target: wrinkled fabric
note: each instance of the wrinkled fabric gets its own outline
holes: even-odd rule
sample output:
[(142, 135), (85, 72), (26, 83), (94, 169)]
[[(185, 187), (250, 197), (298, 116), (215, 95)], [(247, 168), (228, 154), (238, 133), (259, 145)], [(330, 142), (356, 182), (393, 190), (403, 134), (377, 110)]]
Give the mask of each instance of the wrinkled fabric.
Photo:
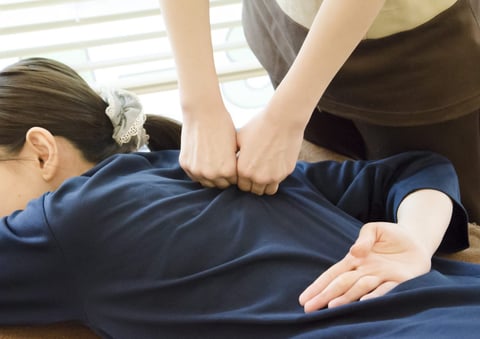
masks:
[(471, 338), (476, 335), (480, 316), (480, 266), (435, 259), (431, 272), (402, 284), (384, 297), (306, 314), (298, 303), (298, 296), (316, 277), (346, 254), (364, 222), (374, 220), (394, 221), (399, 204), (406, 195), (420, 188), (436, 188), (448, 194), (454, 200), (454, 214), (441, 246), (445, 252), (468, 247), (466, 214), (459, 202), (459, 192), (453, 167), (444, 158), (425, 152), (408, 153), (377, 162), (324, 162), (315, 164), (299, 163), (292, 175), (282, 182), (277, 195), (260, 197), (231, 187), (224, 190), (205, 188), (191, 181), (178, 164), (178, 151), (115, 155), (81, 176), (68, 180), (57, 190), (31, 202), (25, 209), (0, 220), (0, 325), (40, 324), (74, 320), (83, 323), (105, 338), (361, 338), (372, 337)]

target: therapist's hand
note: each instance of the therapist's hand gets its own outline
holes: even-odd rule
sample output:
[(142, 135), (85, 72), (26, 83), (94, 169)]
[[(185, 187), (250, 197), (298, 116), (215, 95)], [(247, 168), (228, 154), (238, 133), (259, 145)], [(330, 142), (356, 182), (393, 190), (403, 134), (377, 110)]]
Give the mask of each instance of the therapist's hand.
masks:
[(240, 190), (254, 193), (260, 195), (266, 194), (271, 195), (277, 192), (280, 182), (284, 180), (294, 169), (300, 150), (303, 138), (303, 125), (296, 128), (287, 122), (283, 122), (279, 119), (270, 118), (263, 112), (256, 116), (237, 132), (237, 139), (239, 150), (237, 165), (238, 180), (237, 184)]
[(192, 180), (198, 182), (204, 186), (209, 187), (225, 188), (232, 184), (237, 184), (236, 165), (236, 156), (237, 148), (235, 127), (229, 114), (225, 109), (220, 109), (214, 112), (205, 112), (205, 114), (200, 114), (192, 115), (192, 119), (185, 115), (182, 126), (181, 148), (179, 160), (181, 166)]
[(407, 228), (397, 224), (382, 222), (373, 222), (363, 226), (357, 240), (345, 257), (326, 271), (300, 295), (299, 302), (304, 308), (305, 312), (311, 312), (326, 307), (335, 307), (359, 300), (363, 300), (384, 295), (399, 284), (405, 281), (426, 273), (431, 269), (431, 257), (420, 242), (409, 233)]

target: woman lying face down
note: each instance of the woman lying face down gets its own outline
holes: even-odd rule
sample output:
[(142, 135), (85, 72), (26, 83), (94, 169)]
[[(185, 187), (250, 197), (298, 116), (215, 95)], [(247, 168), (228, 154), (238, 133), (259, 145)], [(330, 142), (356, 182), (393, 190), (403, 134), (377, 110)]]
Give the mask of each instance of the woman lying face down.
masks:
[(5, 216), (19, 209), (24, 209), (29, 201), (40, 196), (46, 192), (53, 191), (64, 181), (70, 177), (80, 175), (95, 165), (84, 159), (82, 155), (69, 141), (62, 137), (54, 137), (48, 130), (38, 127), (33, 127), (26, 133), (25, 143), (20, 152), (14, 155), (4, 151), (0, 152), (3, 157), (0, 163), (0, 175), (1, 179), (0, 194), (6, 198), (0, 207), (0, 215)]
[[(1, 191), (2, 195), (11, 197), (0, 208), (1, 215), (6, 215), (17, 209), (23, 209), (29, 200), (49, 191), (53, 191), (67, 178), (81, 174), (102, 160), (113, 154), (131, 152), (146, 142), (146, 136), (143, 130), (136, 135), (128, 136), (137, 128), (143, 125), (145, 117), (141, 113), (141, 107), (136, 98), (130, 93), (120, 90), (103, 91), (102, 95), (112, 102), (106, 115), (107, 104), (77, 73), (65, 65), (48, 59), (32, 58), (17, 63), (3, 70), (1, 75), (0, 96), (0, 114), (2, 132), (0, 136), (0, 171), (2, 180)], [(158, 129), (150, 143), (159, 148), (178, 148), (180, 128), (175, 122), (157, 116), (149, 116), (147, 123), (150, 129)], [(116, 126), (114, 130), (111, 120), (115, 120)]]
[[(145, 117), (135, 96), (123, 90), (104, 90), (99, 96), (71, 68), (51, 60), (36, 58), (21, 61), (0, 72), (0, 192), (5, 199), (0, 210), (0, 325), (42, 324), (78, 320), (103, 337), (123, 338), (188, 337), (312, 337), (388, 335), (402, 328), (402, 335), (427, 335), (440, 328), (448, 334), (472, 334), (480, 314), (480, 297), (474, 287), (480, 282), (480, 270), (476, 265), (430, 260), (437, 250), (452, 251), (467, 247), (466, 216), (460, 204), (457, 179), (449, 161), (432, 153), (412, 152), (373, 162), (345, 162), (299, 163), (274, 196), (260, 197), (231, 187), (224, 190), (205, 188), (189, 179), (178, 163), (180, 127), (170, 120), (153, 116)], [(136, 152), (147, 143), (153, 152)], [(471, 308), (468, 315), (463, 314), (466, 304)], [(445, 322), (432, 321), (445, 316)]]

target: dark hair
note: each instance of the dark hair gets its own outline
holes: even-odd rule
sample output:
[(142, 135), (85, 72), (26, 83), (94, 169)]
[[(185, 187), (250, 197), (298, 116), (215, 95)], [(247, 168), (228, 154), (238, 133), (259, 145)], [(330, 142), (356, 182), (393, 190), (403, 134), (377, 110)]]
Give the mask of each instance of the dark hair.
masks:
[[(75, 147), (79, 149), (86, 160), (96, 163), (116, 153), (127, 153), (136, 149), (136, 141), (134, 137), (128, 144), (118, 145), (112, 137), (113, 131), (113, 126), (105, 111), (107, 104), (87, 83), (82, 77), (71, 68), (64, 64), (50, 59), (40, 58), (30, 58), (19, 61), (0, 72), (0, 146), (13, 155), (19, 152), (25, 143), (25, 135), (30, 128), (35, 126), (42, 127), (50, 131), (53, 135), (63, 137), (69, 140)], [(155, 115), (147, 115), (147, 120), (144, 126), (150, 137), (148, 146), (151, 150), (174, 149), (180, 148), (181, 125), (174, 120)]]

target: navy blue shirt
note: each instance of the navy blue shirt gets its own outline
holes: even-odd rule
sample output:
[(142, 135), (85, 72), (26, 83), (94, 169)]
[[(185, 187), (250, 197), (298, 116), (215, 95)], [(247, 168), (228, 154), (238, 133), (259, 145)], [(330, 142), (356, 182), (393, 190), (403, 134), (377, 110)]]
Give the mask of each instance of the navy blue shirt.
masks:
[(16, 212), (0, 221), (0, 324), (35, 324), (74, 320), (84, 323), (103, 337), (122, 338), (214, 338), (353, 337), (382, 337), (403, 329), (402, 334), (428, 334), (440, 325), (446, 333), (458, 333), (460, 325), (470, 335), (480, 319), (480, 269), (477, 265), (435, 260), (432, 272), (402, 284), (384, 297), (305, 315), (297, 297), (321, 273), (344, 256), (357, 237), (360, 228), (365, 222), (377, 220), (394, 221), (399, 204), (406, 195), (418, 189), (431, 188), (446, 192), (454, 202), (454, 216), (440, 248), (446, 252), (468, 247), (466, 214), (460, 204), (457, 180), (452, 165), (437, 155), (420, 152), (403, 154), (379, 161), (298, 163), (294, 172), (281, 184), (277, 195), (260, 197), (231, 187), (224, 190), (204, 188), (190, 180), (179, 166), (176, 150), (112, 156), (83, 175), (67, 180), (60, 188), (33, 201), (22, 211)]

